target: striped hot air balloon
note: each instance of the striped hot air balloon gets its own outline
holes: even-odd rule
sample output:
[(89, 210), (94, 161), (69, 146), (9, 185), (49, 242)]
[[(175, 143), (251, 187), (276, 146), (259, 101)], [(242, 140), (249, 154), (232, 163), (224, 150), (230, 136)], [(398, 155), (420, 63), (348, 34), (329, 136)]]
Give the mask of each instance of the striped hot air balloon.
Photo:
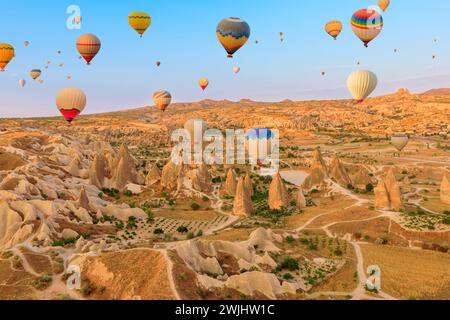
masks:
[(330, 36), (334, 38), (334, 40), (337, 40), (337, 38), (341, 32), (343, 28), (343, 24), (340, 21), (336, 20), (331, 20), (333, 21), (329, 21), (325, 26), (325, 30)]
[(100, 50), (101, 48), (101, 43), (99, 38), (92, 34), (84, 34), (79, 37), (76, 44), (78, 52), (79, 52), (82, 57), (86, 60), (88, 66), (90, 63)]
[(355, 12), (351, 19), (351, 25), (352, 29), (355, 34), (364, 44), (367, 48), (369, 43), (379, 35), (382, 29), (384, 24), (382, 16), (375, 10), (371, 9), (362, 9), (356, 12)]
[(157, 91), (159, 92), (155, 92), (153, 96), (153, 100), (155, 104), (160, 110), (164, 112), (170, 104), (172, 99), (172, 97), (170, 93), (166, 91)]
[(243, 47), (248, 40), (250, 36), (250, 28), (248, 24), (244, 21), (238, 18), (226, 18), (221, 21), (218, 25), (216, 31), (217, 36), (220, 42), (228, 54), (228, 58), (232, 58), (234, 53), (238, 51), (242, 47)]
[(5, 68), (8, 64), (15, 56), (15, 51), (13, 46), (9, 44), (4, 43), (0, 43), (0, 69), (5, 72)]
[(65, 88), (61, 90), (58, 94), (56, 98), (56, 105), (66, 121), (70, 124), (84, 109), (86, 105), (86, 97), (83, 91), (77, 88), (69, 87), (70, 88)]
[(199, 86), (203, 89), (201, 90), (205, 90), (208, 86), (209, 84), (209, 80), (206, 78), (201, 78), (199, 81)]
[(30, 71), (30, 75), (33, 80), (36, 80), (41, 74), (42, 73), (41, 70), (37, 69), (34, 69)]
[(149, 27), (150, 26), (152, 21), (150, 16), (147, 13), (143, 12), (133, 12), (129, 14), (128, 18), (128, 22), (131, 27), (142, 37), (145, 32)]
[(352, 72), (348, 78), (347, 82), (348, 88), (357, 103), (362, 103), (375, 89), (377, 85), (377, 77), (373, 72), (365, 70), (359, 70)]

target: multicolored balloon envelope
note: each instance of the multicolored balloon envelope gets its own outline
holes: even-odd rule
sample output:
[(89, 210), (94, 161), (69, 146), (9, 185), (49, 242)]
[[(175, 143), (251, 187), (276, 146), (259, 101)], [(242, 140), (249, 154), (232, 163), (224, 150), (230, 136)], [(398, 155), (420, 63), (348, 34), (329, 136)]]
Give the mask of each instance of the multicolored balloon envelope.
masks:
[(347, 86), (353, 97), (357, 103), (361, 103), (375, 90), (378, 81), (376, 76), (373, 72), (365, 70), (359, 70), (351, 73), (347, 81)]
[(143, 12), (133, 12), (129, 14), (128, 18), (128, 22), (131, 27), (142, 37), (145, 32), (149, 27), (150, 26), (152, 21), (150, 16), (147, 13)]
[(101, 48), (101, 42), (99, 38), (92, 34), (84, 34), (79, 37), (76, 44), (78, 52), (79, 52), (82, 57), (86, 60), (87, 64), (88, 65), (89, 65), (93, 58), (97, 55)]
[(160, 110), (164, 112), (170, 104), (172, 99), (172, 97), (170, 93), (166, 91), (157, 91), (159, 92), (155, 92), (153, 96), (153, 100), (155, 104)]
[(250, 158), (258, 160), (266, 160), (268, 156), (271, 152), (272, 145), (272, 141), (275, 136), (271, 129), (263, 128), (254, 128), (249, 130), (248, 130), (245, 137), (246, 147), (247, 152)]
[(5, 68), (8, 64), (15, 56), (15, 52), (14, 47), (9, 44), (3, 43), (1, 43), (0, 46), (0, 67), (1, 71), (5, 71)]
[(226, 18), (221, 21), (218, 25), (216, 31), (217, 36), (220, 42), (228, 54), (228, 58), (232, 58), (234, 53), (238, 51), (242, 47), (243, 47), (250, 37), (250, 26), (244, 21), (238, 18)]
[(87, 101), (86, 97), (83, 91), (77, 88), (70, 87), (61, 90), (58, 94), (56, 98), (56, 105), (66, 121), (70, 123), (83, 111), (86, 105)]
[(37, 69), (34, 69), (30, 71), (30, 75), (33, 80), (36, 80), (41, 74), (42, 73), (41, 70)]
[(209, 80), (206, 78), (201, 78), (199, 81), (199, 86), (204, 90), (208, 87), (209, 83)]
[(366, 47), (368, 47), (369, 42), (375, 39), (380, 33), (382, 29), (384, 24), (382, 16), (374, 9), (362, 9), (356, 12), (355, 12), (351, 19), (351, 26), (353, 31), (358, 38), (363, 42)]
[(333, 40), (337, 40), (337, 38), (341, 32), (343, 28), (343, 24), (340, 21), (336, 20), (332, 20), (327, 23), (325, 27), (325, 31), (332, 37), (335, 39)]

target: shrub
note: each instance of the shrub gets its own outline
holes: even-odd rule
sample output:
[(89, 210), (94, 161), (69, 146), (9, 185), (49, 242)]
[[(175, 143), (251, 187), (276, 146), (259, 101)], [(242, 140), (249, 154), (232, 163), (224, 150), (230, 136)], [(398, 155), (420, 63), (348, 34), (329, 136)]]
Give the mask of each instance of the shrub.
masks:
[(286, 237), (286, 241), (290, 244), (294, 242), (295, 240), (293, 236), (291, 235), (290, 235)]
[(194, 237), (194, 233), (193, 232), (189, 232), (187, 235), (187, 239), (193, 239)]
[(202, 230), (198, 230), (198, 231), (196, 235), (198, 237), (204, 236), (203, 235), (203, 231)]
[(127, 189), (124, 193), (124, 195), (128, 197), (132, 197), (133, 195), (132, 191), (128, 190)]
[(177, 228), (177, 232), (180, 233), (188, 233), (189, 231), (189, 229), (185, 226), (181, 226)]
[(286, 273), (283, 275), (283, 279), (287, 281), (293, 280), (294, 278), (290, 273)]
[(196, 211), (200, 209), (200, 205), (198, 203), (194, 202), (192, 203), (191, 204), (191, 209), (195, 211)]
[(370, 183), (369, 182), (366, 186), (366, 191), (370, 193), (371, 192), (374, 190), (374, 186)]
[(287, 269), (290, 271), (300, 270), (299, 269), (299, 264), (297, 260), (291, 257), (286, 257), (279, 266), (283, 269)]
[(153, 233), (154, 233), (155, 235), (164, 234), (164, 230), (163, 230), (160, 228), (156, 228)]

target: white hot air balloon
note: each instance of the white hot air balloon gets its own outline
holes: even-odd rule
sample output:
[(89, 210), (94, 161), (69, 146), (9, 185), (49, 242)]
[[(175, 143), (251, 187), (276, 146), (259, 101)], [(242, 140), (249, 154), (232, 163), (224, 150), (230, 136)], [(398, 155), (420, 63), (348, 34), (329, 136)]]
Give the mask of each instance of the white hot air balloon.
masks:
[(24, 88), (26, 83), (26, 80), (22, 79), (20, 80), (19, 81), (19, 86), (22, 88)]
[(391, 142), (394, 147), (400, 152), (406, 147), (409, 141), (409, 139), (408, 135), (404, 134), (394, 134), (391, 138)]
[(240, 67), (234, 67), (233, 70), (234, 73), (237, 74), (240, 72)]
[(347, 81), (347, 85), (350, 92), (357, 103), (361, 103), (375, 90), (378, 81), (376, 76), (373, 72), (365, 70), (359, 70), (351, 73)]

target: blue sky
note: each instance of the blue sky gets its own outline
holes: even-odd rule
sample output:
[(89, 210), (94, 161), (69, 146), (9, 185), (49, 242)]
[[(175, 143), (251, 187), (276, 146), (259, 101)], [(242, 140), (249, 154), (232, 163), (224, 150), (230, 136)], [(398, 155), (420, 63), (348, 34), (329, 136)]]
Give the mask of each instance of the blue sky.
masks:
[[(373, 70), (379, 78), (379, 85), (374, 95), (389, 93), (403, 87), (419, 92), (436, 87), (450, 87), (450, 29), (447, 24), (450, 2), (441, 0), (391, 0), (391, 5), (383, 15), (385, 26), (380, 36), (366, 49), (351, 31), (349, 20), (354, 11), (376, 4), (377, 0), (228, 0), (70, 0), (10, 1), (0, 0), (2, 15), (0, 22), (0, 43), (11, 43), (16, 49), (16, 57), (7, 67), (7, 72), (0, 74), (0, 117), (22, 117), (59, 115), (54, 102), (57, 91), (67, 86), (75, 86), (84, 90), (88, 98), (86, 113), (103, 112), (152, 104), (152, 93), (157, 90), (171, 91), (175, 102), (196, 101), (207, 98), (236, 100), (247, 98), (263, 101), (351, 98), (345, 86), (348, 74), (357, 68)], [(230, 16), (240, 17), (248, 22), (252, 30), (251, 40), (230, 61), (216, 38), (215, 27), (221, 19)], [(102, 49), (91, 65), (87, 66), (79, 58), (75, 46), (76, 39), (83, 33), (94, 33), (102, 40)], [(152, 25), (142, 39), (128, 25), (127, 16), (130, 11), (147, 11), (153, 19)], [(72, 4), (80, 6), (83, 22), (81, 30), (66, 29), (67, 7)], [(337, 42), (324, 32), (324, 24), (330, 19), (340, 19), (344, 24), (344, 30)], [(42, 68), (44, 84), (33, 83), (27, 72), (34, 68)], [(196, 83), (200, 77), (209, 77), (210, 86), (204, 93)], [(18, 83), (21, 78), (28, 80), (25, 89), (20, 89)], [(241, 66), (241, 73), (236, 76), (232, 71), (233, 66)], [(279, 31), (285, 32), (285, 42), (279, 42)], [(49, 59), (53, 61), (48, 70), (43, 69)], [(154, 65), (158, 59), (162, 64), (158, 70)], [(30, 41), (30, 46), (23, 47), (24, 40)], [(64, 69), (58, 67), (58, 63), (65, 63)], [(327, 73), (326, 77), (320, 76), (323, 70)], [(69, 74), (73, 80), (66, 79)]]

